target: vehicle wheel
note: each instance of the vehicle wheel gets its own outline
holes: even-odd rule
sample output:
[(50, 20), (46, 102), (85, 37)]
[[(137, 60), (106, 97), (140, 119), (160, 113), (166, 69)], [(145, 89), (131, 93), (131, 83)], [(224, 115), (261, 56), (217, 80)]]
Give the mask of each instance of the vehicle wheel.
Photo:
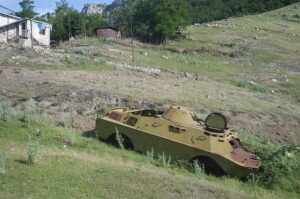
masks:
[(216, 176), (221, 176), (225, 175), (225, 174), (224, 170), (220, 167), (216, 161), (211, 158), (203, 156), (201, 156), (194, 159), (192, 160), (197, 160), (199, 165), (203, 165), (204, 169), (204, 171), (208, 174)]
[[(134, 147), (129, 137), (125, 135), (120, 133), (120, 134), (124, 140), (123, 143), (125, 149), (130, 150), (134, 150)], [(116, 138), (116, 134), (112, 134), (106, 141), (107, 141), (107, 143), (111, 145), (117, 147), (115, 148), (120, 148), (119, 144)]]

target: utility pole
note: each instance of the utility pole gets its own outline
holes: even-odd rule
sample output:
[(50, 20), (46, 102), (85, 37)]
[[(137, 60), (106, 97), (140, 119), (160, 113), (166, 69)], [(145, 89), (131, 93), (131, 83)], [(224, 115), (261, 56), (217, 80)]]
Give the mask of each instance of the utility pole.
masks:
[(131, 19), (130, 30), (131, 28), (131, 40), (132, 54), (132, 62), (136, 61), (135, 60), (134, 53), (134, 48), (133, 33), (133, 19)]
[(68, 17), (68, 21), (69, 35), (69, 41), (71, 38), (71, 19), (69, 15)]

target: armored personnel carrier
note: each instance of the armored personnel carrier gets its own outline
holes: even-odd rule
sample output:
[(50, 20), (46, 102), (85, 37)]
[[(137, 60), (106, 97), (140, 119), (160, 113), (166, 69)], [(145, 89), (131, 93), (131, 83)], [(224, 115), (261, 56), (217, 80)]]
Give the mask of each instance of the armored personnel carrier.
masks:
[(213, 174), (218, 175), (228, 174), (239, 178), (243, 178), (249, 175), (251, 171), (260, 169), (260, 161), (254, 154), (243, 149), (240, 144), (240, 140), (236, 131), (227, 128), (227, 120), (221, 113), (213, 113), (208, 116), (205, 121), (201, 120), (196, 114), (180, 107), (172, 107), (165, 112), (157, 112), (156, 110), (138, 109), (124, 108), (109, 110), (103, 118), (98, 118), (96, 122), (96, 132), (100, 139), (105, 140), (111, 143), (116, 143), (116, 134), (120, 134), (123, 139), (123, 144), (125, 148), (141, 152), (145, 152), (153, 149), (156, 153), (165, 154), (171, 156), (172, 160), (186, 160), (191, 161), (196, 160), (203, 165), (206, 171)]

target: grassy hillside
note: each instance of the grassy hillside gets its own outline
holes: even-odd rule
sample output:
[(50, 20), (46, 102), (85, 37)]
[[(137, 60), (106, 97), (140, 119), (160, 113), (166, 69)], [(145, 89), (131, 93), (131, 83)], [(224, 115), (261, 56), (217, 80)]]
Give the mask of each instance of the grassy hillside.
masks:
[[(129, 102), (122, 105), (126, 106), (138, 101), (157, 106), (166, 105), (180, 105), (192, 107), (198, 112), (204, 116), (213, 111), (219, 111), (225, 113), (230, 120), (230, 125), (234, 128), (242, 128), (255, 133), (264, 132), (281, 141), (299, 141), (300, 119), (300, 78), (299, 58), (300, 46), (299, 3), (278, 10), (263, 14), (228, 19), (207, 24), (202, 24), (188, 27), (184, 32), (185, 38), (169, 41), (163, 46), (157, 46), (134, 42), (134, 62), (132, 58), (131, 40), (110, 41), (94, 38), (84, 38), (70, 42), (63, 43), (59, 49), (52, 51), (35, 50), (37, 51), (17, 49), (13, 47), (6, 47), (0, 52), (2, 66), (27, 66), (31, 68), (40, 81), (49, 82), (59, 88), (80, 87), (105, 93), (112, 98), (118, 97), (120, 101)], [(16, 87), (9, 88), (9, 83), (2, 89), (7, 91), (11, 90), (11, 96), (5, 96), (20, 101), (35, 95), (48, 96), (31, 75), (32, 71), (23, 73), (18, 71), (25, 80), (16, 77), (11, 83), (22, 81), (18, 87), (21, 91), (15, 92)], [(40, 69), (49, 71), (64, 70), (63, 74), (69, 78), (61, 78), (56, 75), (38, 75)], [(24, 81), (31, 85), (32, 91), (23, 90)], [(158, 74), (148, 74), (154, 69), (162, 69)], [(81, 78), (75, 78), (73, 73), (78, 73)], [(15, 71), (7, 71), (13, 75)], [(87, 73), (83, 71), (98, 71)]]
[[(100, 198), (216, 198), (263, 198), (280, 198), (284, 197), (297, 198), (296, 190), (287, 192), (277, 188), (273, 190), (266, 190), (254, 182), (243, 182), (229, 177), (217, 178), (183, 168), (178, 164), (165, 164), (148, 156), (111, 147), (99, 141), (93, 137), (93, 132), (87, 132), (81, 135), (75, 131), (65, 128), (58, 128), (43, 122), (41, 115), (27, 115), (20, 111), (13, 114), (2, 114), (0, 121), (0, 172), (5, 168), (5, 173), (0, 174), (0, 198)], [(29, 154), (28, 143), (34, 143), (39, 139), (39, 160), (32, 165), (28, 163)], [(22, 118), (27, 116), (32, 118), (23, 120)], [(3, 156), (6, 163), (2, 164)]]
[[(157, 46), (134, 41), (134, 61), (130, 40), (109, 41), (96, 38), (85, 38), (63, 43), (57, 50), (23, 49), (14, 46), (0, 45), (0, 127), (0, 173), (5, 169), (5, 174), (0, 174), (0, 198), (172, 198), (298, 198), (300, 189), (299, 178), (300, 164), (299, 149), (292, 144), (300, 144), (300, 22), (300, 3), (260, 15), (247, 16), (187, 27), (182, 39), (168, 41), (164, 46)], [(95, 118), (109, 107), (131, 106), (163, 109), (171, 105), (190, 106), (204, 118), (212, 111), (220, 111), (229, 118), (229, 126), (239, 130), (244, 146), (254, 151), (262, 158), (265, 170), (244, 182), (228, 177), (217, 178), (206, 175), (183, 163), (167, 165), (149, 156), (113, 148), (95, 139), (92, 130), (95, 125)], [(41, 159), (34, 165), (28, 165), (28, 142), (34, 150), (35, 139), (40, 139)]]

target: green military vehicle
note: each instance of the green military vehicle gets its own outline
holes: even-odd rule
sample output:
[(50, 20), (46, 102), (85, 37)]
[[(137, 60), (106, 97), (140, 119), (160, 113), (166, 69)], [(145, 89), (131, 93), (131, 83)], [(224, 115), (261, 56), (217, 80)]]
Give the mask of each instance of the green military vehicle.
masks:
[(203, 121), (194, 113), (180, 107), (172, 107), (165, 112), (159, 112), (155, 110), (125, 108), (113, 109), (106, 113), (104, 117), (96, 119), (96, 131), (99, 138), (111, 143), (116, 143), (116, 134), (120, 134), (123, 138), (123, 144), (125, 148), (141, 152), (145, 152), (153, 149), (157, 153), (163, 153), (172, 157), (172, 160), (186, 160), (191, 161), (196, 160), (203, 165), (207, 172), (218, 175), (226, 174), (238, 177), (243, 178), (249, 175), (251, 171), (259, 170), (260, 165), (260, 161), (254, 154), (243, 149), (240, 144), (240, 140), (236, 131), (227, 128), (227, 120), (221, 113), (212, 113)]

